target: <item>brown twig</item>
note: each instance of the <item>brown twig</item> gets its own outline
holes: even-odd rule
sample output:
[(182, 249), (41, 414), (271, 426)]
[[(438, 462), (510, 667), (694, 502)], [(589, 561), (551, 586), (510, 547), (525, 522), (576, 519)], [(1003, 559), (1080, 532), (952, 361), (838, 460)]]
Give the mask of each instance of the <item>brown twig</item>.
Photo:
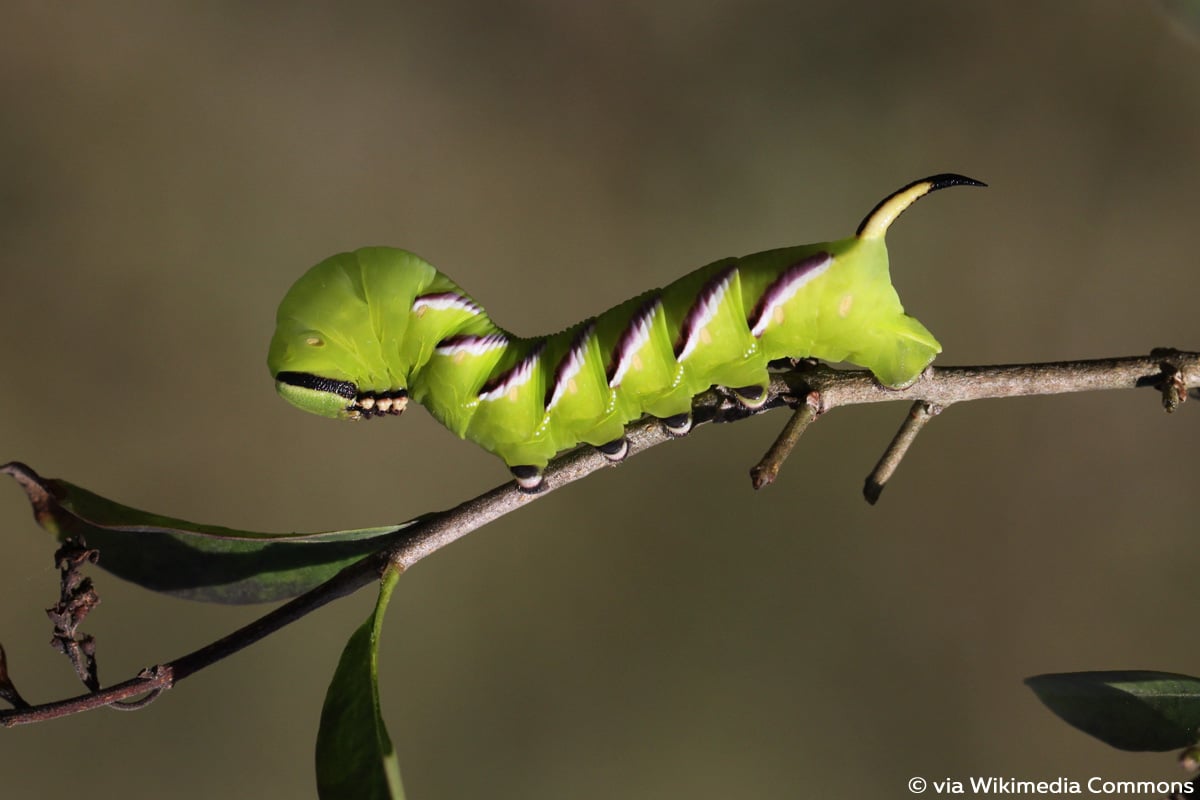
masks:
[(148, 693), (155, 696), (193, 674), (237, 652), (336, 599), (352, 593), (378, 577), (387, 560), (384, 554), (377, 554), (350, 565), (324, 583), (226, 636), (176, 660), (143, 670), (135, 677), (102, 690), (59, 701), (0, 712), (0, 725), (7, 727), (45, 721), (123, 702), (132, 707), (146, 704), (135, 698)]
[(14, 707), (18, 709), (28, 708), (29, 704), (23, 699), (12, 681), (8, 672), (6, 654), (4, 648), (0, 644), (0, 698)]
[(803, 403), (794, 413), (768, 451), (760, 461), (750, 472), (753, 487), (758, 490), (774, 482), (784, 461), (788, 457), (802, 435), (819, 414), (820, 398), (818, 392), (810, 392)]
[(885, 452), (866, 480), (863, 491), (865, 499), (873, 505), (877, 502), (885, 486), (918, 434), (929, 420), (941, 412), (941, 407), (919, 399), (913, 404), (908, 415)]
[(54, 649), (68, 657), (77, 675), (86, 688), (94, 692), (100, 689), (95, 651), (95, 640), (91, 635), (82, 633), (78, 629), (90, 612), (99, 604), (100, 600), (91, 579), (83, 575), (82, 569), (85, 565), (98, 563), (98, 550), (88, 548), (82, 538), (76, 540), (68, 538), (55, 553), (55, 562), (61, 574), (60, 585), (60, 600), (45, 612), (55, 627), (51, 643)]
[[(780, 407), (784, 398), (817, 396), (814, 416), (840, 406), (905, 400), (945, 408), (955, 403), (981, 399), (1148, 387), (1183, 398), (1200, 387), (1200, 353), (1158, 349), (1148, 356), (1036, 364), (928, 369), (912, 386), (896, 391), (879, 386), (867, 371), (835, 369), (824, 365), (804, 363), (792, 371), (774, 376), (766, 405), (749, 413), (724, 393), (712, 391), (701, 394), (694, 404), (696, 423), (733, 421)], [(404, 538), (382, 551), (342, 570), (330, 580), (217, 641), (180, 658), (142, 672), (139, 676), (98, 692), (43, 705), (0, 711), (0, 724), (7, 727), (52, 719), (166, 690), (187, 677), (261, 639), (335, 599), (345, 596), (377, 579), (389, 563), (405, 569), (477, 529), (572, 482), (613, 464), (592, 448), (582, 448), (556, 459), (546, 472), (546, 488), (536, 495), (522, 494), (511, 481), (445, 512), (428, 515), (405, 530)], [(628, 427), (631, 456), (673, 438), (654, 420), (642, 420)]]

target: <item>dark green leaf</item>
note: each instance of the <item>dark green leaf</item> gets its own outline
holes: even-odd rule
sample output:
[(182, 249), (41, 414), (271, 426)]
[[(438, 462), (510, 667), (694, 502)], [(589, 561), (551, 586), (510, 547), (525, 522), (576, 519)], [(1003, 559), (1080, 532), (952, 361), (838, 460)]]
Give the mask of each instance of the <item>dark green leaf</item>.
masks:
[(316, 746), (316, 769), (318, 790), (321, 800), (402, 800), (403, 796), (397, 757), (389, 738), (380, 713), (377, 677), (378, 644), (385, 610), (400, 571), (392, 568), (384, 576), (375, 610), (350, 638), (343, 652), (325, 698)]
[(1119, 749), (1134, 751), (1166, 751), (1187, 747), (1200, 741), (1200, 679), (1180, 674), (1151, 671), (1099, 671), (1089, 672), (1046, 674), (1028, 678), (1025, 682), (1051, 711), (1072, 726)]
[(386, 539), (414, 523), (408, 522), (392, 526), (332, 532), (281, 534), (259, 533), (199, 524), (141, 511), (106, 499), (68, 482), (42, 478), (24, 464), (14, 462), (0, 466), (0, 472), (10, 474), (27, 493), (37, 522), (60, 540), (83, 537), (89, 546), (100, 551), (99, 565), (117, 576), (150, 589), (194, 600), (228, 603), (269, 602), (293, 597), (319, 584), (349, 564), (386, 545)]

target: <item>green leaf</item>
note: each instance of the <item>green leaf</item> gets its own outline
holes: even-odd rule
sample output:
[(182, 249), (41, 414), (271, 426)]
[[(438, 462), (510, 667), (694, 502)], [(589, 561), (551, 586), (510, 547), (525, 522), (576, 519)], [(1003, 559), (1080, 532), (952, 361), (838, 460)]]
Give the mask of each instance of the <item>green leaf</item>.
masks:
[(1152, 671), (1097, 671), (1089, 672), (1045, 674), (1028, 678), (1025, 682), (1050, 710), (1070, 725), (1118, 749), (1133, 751), (1167, 751), (1190, 746), (1200, 741), (1200, 678), (1180, 674)]
[(296, 596), (330, 578), (342, 568), (385, 546), (388, 540), (418, 520), (389, 526), (332, 532), (279, 534), (251, 532), (189, 522), (134, 509), (107, 499), (65, 481), (43, 478), (23, 463), (13, 462), (0, 466), (0, 472), (11, 475), (27, 494), (37, 522), (60, 540), (83, 537), (89, 546), (100, 551), (100, 566), (115, 575), (149, 589), (194, 600), (227, 603), (271, 602)]
[(323, 800), (404, 800), (397, 757), (380, 714), (377, 675), (378, 648), (384, 612), (400, 573), (400, 569), (392, 568), (384, 574), (375, 610), (355, 632), (347, 643), (325, 697), (316, 745), (316, 772), (319, 797)]

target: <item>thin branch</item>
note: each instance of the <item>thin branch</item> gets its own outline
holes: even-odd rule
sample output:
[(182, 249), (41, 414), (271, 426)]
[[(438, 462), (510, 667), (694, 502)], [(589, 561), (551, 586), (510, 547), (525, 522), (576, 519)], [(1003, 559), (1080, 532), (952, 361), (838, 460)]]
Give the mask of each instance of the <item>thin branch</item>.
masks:
[(929, 368), (911, 387), (891, 391), (877, 384), (867, 371), (843, 371), (819, 364), (784, 374), (788, 382), (821, 392), (823, 412), (839, 406), (898, 400), (924, 400), (945, 408), (956, 402), (998, 398), (1151, 387), (1162, 390), (1164, 386), (1177, 387), (1180, 383), (1189, 389), (1200, 388), (1200, 354), (1163, 348), (1154, 350), (1150, 355), (1089, 360), (1007, 365)]
[(758, 490), (774, 482), (782, 465), (808, 427), (819, 416), (820, 398), (816, 392), (812, 392), (805, 398), (805, 402), (797, 409), (761, 461), (751, 469), (750, 473), (753, 487)]
[(908, 415), (882, 457), (866, 480), (863, 491), (865, 499), (873, 505), (877, 502), (887, 482), (891, 477), (918, 434), (931, 419), (942, 411), (941, 407), (919, 399), (913, 405)]
[(78, 541), (68, 538), (55, 554), (55, 561), (61, 573), (59, 602), (45, 612), (54, 625), (53, 647), (68, 657), (77, 675), (86, 688), (94, 692), (100, 689), (94, 637), (77, 630), (84, 620), (100, 601), (91, 579), (81, 574), (84, 564), (96, 564), (99, 551), (88, 548), (81, 537)]
[[(1149, 356), (1019, 365), (930, 368), (910, 387), (897, 390), (883, 388), (864, 370), (840, 370), (819, 364), (803, 363), (794, 370), (774, 376), (766, 403), (759, 409), (748, 411), (725, 393), (710, 391), (697, 396), (694, 406), (696, 426), (708, 422), (731, 422), (784, 406), (797, 397), (816, 397), (814, 416), (841, 406), (904, 400), (945, 408), (955, 403), (981, 399), (1148, 387), (1173, 395), (1167, 406), (1172, 409), (1200, 387), (1200, 353), (1156, 349)], [(0, 711), (0, 725), (7, 727), (52, 719), (162, 691), (335, 600), (377, 580), (389, 562), (404, 569), (483, 526), (566, 485), (613, 464), (592, 448), (581, 448), (556, 459), (545, 473), (546, 488), (534, 495), (520, 493), (512, 481), (447, 511), (426, 516), (406, 530), (403, 540), (344, 569), (328, 581), (215, 642), (175, 660), (143, 671), (136, 677), (101, 691), (52, 703)], [(646, 419), (628, 427), (631, 456), (674, 438), (657, 421)]]
[(21, 709), (30, 707), (29, 705), (22, 697), (11, 680), (8, 674), (6, 656), (3, 646), (0, 644), (0, 698), (16, 708)]
[(376, 554), (346, 567), (327, 581), (222, 638), (176, 660), (143, 670), (135, 677), (99, 691), (59, 701), (0, 712), (0, 726), (9, 727), (48, 720), (118, 703), (136, 706), (143, 703), (132, 700), (148, 692), (154, 695), (172, 687), (191, 675), (241, 650), (336, 599), (351, 594), (379, 577), (388, 560), (383, 554)]

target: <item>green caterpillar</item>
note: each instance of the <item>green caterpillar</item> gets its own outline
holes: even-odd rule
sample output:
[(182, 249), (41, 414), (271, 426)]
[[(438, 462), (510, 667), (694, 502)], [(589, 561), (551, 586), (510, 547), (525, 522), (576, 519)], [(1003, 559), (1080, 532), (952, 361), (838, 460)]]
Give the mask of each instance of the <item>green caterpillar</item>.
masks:
[(593, 445), (615, 462), (627, 453), (624, 425), (646, 414), (662, 419), (670, 432), (682, 436), (691, 426), (692, 397), (714, 385), (731, 387), (742, 404), (754, 409), (767, 400), (768, 365), (773, 359), (811, 357), (862, 364), (884, 385), (897, 388), (915, 380), (942, 347), (919, 321), (905, 314), (891, 281), (884, 236), (892, 221), (920, 197), (948, 186), (985, 184), (960, 175), (940, 174), (912, 183), (880, 202), (849, 239), (777, 249), (713, 262), (660, 289), (652, 290), (556, 334), (523, 339), (497, 327), (474, 300), (442, 273), (409, 251), (378, 247), (335, 255), (312, 268), (291, 287), (280, 305), (268, 362), (278, 392), (295, 407), (324, 416), (355, 420), (402, 412), (409, 398), (423, 405), (447, 428), (503, 458), (523, 491), (538, 491), (543, 469), (554, 454), (581, 443)]

